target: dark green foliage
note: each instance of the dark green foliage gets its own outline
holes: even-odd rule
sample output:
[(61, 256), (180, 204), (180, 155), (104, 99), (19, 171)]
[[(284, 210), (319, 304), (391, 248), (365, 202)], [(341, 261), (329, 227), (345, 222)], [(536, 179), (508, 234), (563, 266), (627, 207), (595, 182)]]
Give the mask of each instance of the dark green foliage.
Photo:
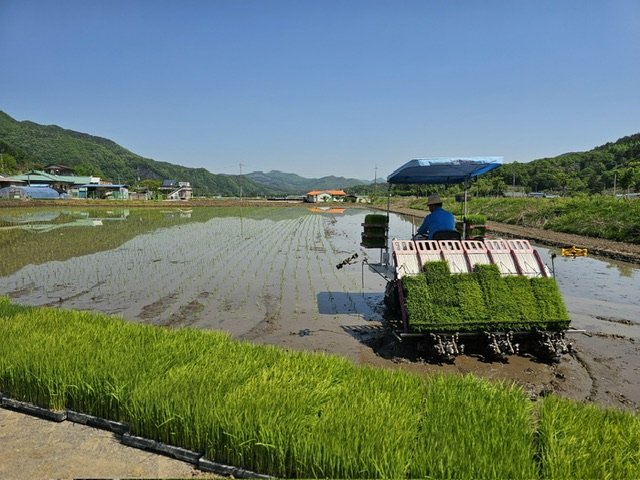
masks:
[(66, 129), (53, 125), (46, 126), (27, 121), (19, 122), (0, 111), (0, 152), (11, 154), (17, 162), (17, 169), (24, 171), (33, 168), (42, 168), (49, 164), (61, 164), (74, 168), (78, 174), (91, 174), (100, 176), (104, 179), (135, 186), (139, 179), (173, 180), (190, 182), (194, 190), (194, 195), (214, 195), (237, 196), (242, 191), (244, 196), (266, 195), (280, 192), (264, 185), (258, 185), (246, 176), (224, 175), (213, 174), (203, 168), (190, 168), (165, 162), (159, 162), (136, 155), (110, 140)]
[(562, 195), (582, 192), (594, 194), (602, 193), (603, 189), (612, 189), (615, 175), (617, 176), (618, 189), (640, 189), (640, 169), (637, 164), (640, 159), (640, 134), (634, 134), (594, 148), (590, 151), (566, 153), (550, 158), (538, 159), (530, 162), (508, 164), (484, 176), (488, 181), (498, 177), (505, 186), (515, 184), (520, 187), (524, 187), (526, 191), (536, 191), (555, 192)]
[(3, 155), (3, 161), (0, 165), (0, 173), (14, 174), (33, 168), (37, 169), (53, 163), (66, 165), (73, 168), (77, 175), (94, 175), (135, 186), (139, 179), (190, 181), (196, 195), (211, 195), (238, 196), (242, 190), (243, 196), (294, 194), (302, 194), (314, 189), (331, 189), (344, 188), (368, 182), (349, 178), (328, 176), (317, 179), (306, 179), (297, 175), (274, 171), (266, 173), (256, 172), (245, 175), (227, 175), (213, 174), (203, 168), (191, 168), (141, 157), (123, 148), (110, 140), (66, 129), (53, 125), (46, 126), (27, 121), (19, 122), (0, 111), (0, 151)]
[[(506, 164), (475, 179), (468, 189), (469, 197), (487, 196), (498, 197), (510, 190), (516, 190), (522, 193), (537, 191), (565, 196), (570, 195), (612, 193), (616, 183), (617, 193), (636, 192), (640, 191), (640, 132), (617, 140), (584, 152), (565, 153), (552, 158), (543, 158), (524, 163), (515, 162)], [(401, 196), (412, 195), (425, 197), (432, 193), (438, 193), (450, 198), (463, 191), (462, 185), (398, 185), (393, 187), (393, 194)], [(426, 209), (426, 200), (416, 202), (416, 207)]]
[(405, 276), (402, 280), (411, 329), (416, 332), (441, 331), (473, 331), (488, 330), (499, 331), (567, 328), (569, 324), (569, 317), (554, 279), (548, 278), (531, 278), (522, 276), (502, 277), (496, 265), (476, 265), (472, 274), (450, 274), (447, 263), (443, 261), (426, 263), (423, 274), (412, 276)]

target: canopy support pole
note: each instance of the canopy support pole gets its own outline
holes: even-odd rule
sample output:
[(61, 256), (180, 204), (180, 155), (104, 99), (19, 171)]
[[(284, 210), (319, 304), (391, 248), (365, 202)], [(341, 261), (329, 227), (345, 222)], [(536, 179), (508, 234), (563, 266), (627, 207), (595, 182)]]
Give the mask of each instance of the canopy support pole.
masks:
[(466, 223), (467, 225), (466, 219), (468, 212), (467, 207), (467, 203), (468, 177), (463, 181), (464, 189), (463, 214), (462, 231), (462, 239), (466, 239)]

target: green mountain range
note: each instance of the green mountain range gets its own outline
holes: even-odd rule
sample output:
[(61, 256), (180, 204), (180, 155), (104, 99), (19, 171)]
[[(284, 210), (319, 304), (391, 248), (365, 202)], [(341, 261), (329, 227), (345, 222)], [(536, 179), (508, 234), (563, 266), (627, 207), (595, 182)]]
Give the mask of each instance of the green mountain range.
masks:
[(336, 177), (324, 177), (320, 179), (307, 179), (296, 175), (273, 171), (268, 173), (256, 172), (246, 175), (236, 175), (214, 174), (203, 168), (191, 168), (142, 157), (122, 147), (111, 140), (51, 125), (42, 125), (29, 121), (17, 121), (0, 110), (0, 174), (16, 174), (33, 168), (39, 169), (51, 164), (61, 164), (73, 168), (77, 175), (93, 175), (119, 183), (133, 185), (142, 180), (174, 180), (191, 182), (195, 196), (238, 196), (241, 191), (243, 196), (264, 196), (294, 194), (302, 194), (314, 189), (343, 189), (350, 186), (371, 183), (366, 181)]
[(273, 170), (266, 173), (259, 171), (250, 173), (246, 176), (258, 184), (264, 185), (279, 191), (288, 192), (292, 194), (314, 190), (346, 189), (350, 187), (370, 184), (373, 182), (351, 178), (328, 176), (312, 179), (305, 178), (293, 173), (285, 173), (277, 170)]
[[(371, 181), (332, 176), (310, 179), (279, 171), (255, 172), (244, 175), (214, 174), (203, 168), (191, 168), (141, 157), (107, 139), (66, 129), (53, 125), (45, 126), (29, 121), (17, 121), (0, 110), (0, 174), (11, 175), (34, 168), (38, 169), (50, 164), (61, 164), (74, 168), (77, 175), (94, 175), (119, 183), (134, 185), (143, 180), (173, 180), (191, 182), (196, 196), (237, 196), (241, 192), (245, 196), (301, 195), (311, 190), (344, 189), (351, 193), (371, 193), (375, 190), (384, 191), (385, 187), (379, 179), (374, 186)], [(640, 132), (597, 147), (585, 152), (574, 152), (524, 163), (511, 162), (478, 179), (478, 186), (485, 184), (484, 194), (498, 194), (505, 191), (508, 186), (515, 185), (528, 191), (544, 191), (564, 194), (587, 193), (600, 193), (614, 189), (621, 192), (636, 192), (640, 190)], [(414, 192), (410, 185), (398, 189)], [(399, 166), (401, 162), (390, 167), (389, 171)]]

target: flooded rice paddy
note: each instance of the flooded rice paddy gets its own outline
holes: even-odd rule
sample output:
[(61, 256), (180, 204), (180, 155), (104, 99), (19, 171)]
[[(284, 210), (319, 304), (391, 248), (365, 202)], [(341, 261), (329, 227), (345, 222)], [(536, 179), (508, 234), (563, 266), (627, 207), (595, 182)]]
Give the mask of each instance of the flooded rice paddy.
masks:
[[(399, 361), (395, 358), (382, 359), (370, 346), (384, 344), (383, 297), (386, 281), (380, 273), (381, 250), (360, 247), (361, 224), (369, 210), (356, 208), (251, 207), (203, 208), (191, 209), (130, 209), (126, 210), (50, 209), (0, 209), (0, 293), (22, 304), (97, 311), (119, 315), (128, 320), (176, 328), (185, 327), (224, 330), (239, 339), (343, 355), (360, 362), (376, 364)], [(537, 247), (547, 264), (555, 269), (557, 280), (571, 315), (573, 328), (586, 330), (588, 335), (576, 334), (577, 354), (553, 370), (522, 359), (510, 360), (511, 367), (481, 365), (472, 359), (456, 359), (457, 371), (479, 371), (481, 375), (512, 378), (537, 388), (546, 383), (556, 390), (585, 392), (573, 395), (612, 404), (611, 398), (635, 409), (640, 402), (640, 363), (636, 340), (640, 338), (640, 266), (594, 258), (551, 258), (558, 251)], [(390, 214), (390, 237), (409, 238), (414, 227), (411, 218)]]
[[(134, 321), (174, 327), (189, 326), (227, 331), (237, 338), (283, 343), (269, 334), (303, 337), (310, 348), (333, 350), (330, 344), (315, 343), (314, 332), (329, 331), (336, 336), (350, 336), (348, 327), (357, 327), (382, 318), (380, 307), (385, 280), (364, 267), (362, 260), (380, 261), (380, 250), (364, 252), (359, 246), (360, 225), (366, 212), (362, 210), (309, 210), (304, 208), (202, 209), (192, 211), (126, 211), (64, 212), (64, 218), (51, 211), (3, 212), (4, 234), (20, 228), (22, 237), (2, 242), (2, 258), (21, 257), (21, 264), (0, 278), (0, 292), (23, 304), (93, 310), (119, 315)], [(335, 265), (357, 252), (358, 262), (339, 269)], [(100, 249), (103, 237), (120, 236), (104, 248)], [(27, 253), (19, 248), (22, 241), (31, 241), (32, 247)], [(127, 236), (127, 224), (137, 233)], [(69, 251), (79, 253), (67, 259)]]

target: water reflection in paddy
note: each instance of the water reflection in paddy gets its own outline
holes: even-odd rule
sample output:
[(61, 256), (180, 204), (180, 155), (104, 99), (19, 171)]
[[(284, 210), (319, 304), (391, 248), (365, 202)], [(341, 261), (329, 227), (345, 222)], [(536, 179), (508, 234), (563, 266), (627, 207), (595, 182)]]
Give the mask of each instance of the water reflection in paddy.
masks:
[[(3, 260), (0, 294), (8, 294), (17, 302), (33, 305), (50, 305), (120, 314), (132, 320), (164, 325), (224, 329), (237, 336), (254, 339), (271, 336), (277, 329), (304, 336), (323, 328), (334, 329), (336, 334), (345, 334), (340, 325), (362, 325), (380, 319), (385, 280), (361, 263), (364, 258), (373, 263), (380, 261), (380, 250), (360, 248), (361, 222), (369, 211), (358, 209), (326, 211), (301, 208), (266, 208), (214, 209), (198, 208), (190, 210), (131, 210), (114, 212), (42, 211), (0, 212), (0, 256)], [(640, 337), (639, 266), (592, 257), (571, 259), (558, 257), (552, 262), (575, 328)], [(391, 214), (390, 236), (409, 239), (414, 227), (409, 218)], [(336, 265), (354, 253), (359, 255), (356, 263), (337, 270)], [(553, 250), (537, 247), (550, 267)]]
[[(287, 334), (331, 328), (344, 335), (333, 319), (346, 315), (350, 324), (359, 324), (381, 317), (379, 305), (385, 281), (359, 264), (338, 270), (335, 265), (357, 251), (361, 260), (366, 253), (359, 247), (361, 224), (367, 211), (353, 209), (338, 213), (313, 213), (304, 208), (247, 208), (210, 211), (195, 209), (190, 219), (171, 211), (164, 214), (131, 211), (124, 223), (126, 230), (98, 251), (92, 251), (92, 243), (97, 244), (120, 228), (110, 224), (88, 227), (69, 221), (55, 232), (44, 229), (47, 216), (42, 214), (32, 223), (20, 221), (12, 225), (5, 214), (3, 227), (28, 227), (12, 242), (16, 232), (7, 228), (0, 231), (7, 239), (1, 253), (3, 258), (22, 258), (20, 265), (0, 279), (0, 294), (8, 294), (17, 302), (32, 305), (50, 305), (76, 309), (90, 309), (123, 316), (132, 320), (168, 326), (192, 326), (227, 330), (234, 335), (254, 339), (285, 329)], [(31, 258), (25, 261), (25, 242), (31, 242)], [(68, 257), (66, 250), (79, 253)], [(332, 322), (323, 322), (323, 318), (331, 318)]]

